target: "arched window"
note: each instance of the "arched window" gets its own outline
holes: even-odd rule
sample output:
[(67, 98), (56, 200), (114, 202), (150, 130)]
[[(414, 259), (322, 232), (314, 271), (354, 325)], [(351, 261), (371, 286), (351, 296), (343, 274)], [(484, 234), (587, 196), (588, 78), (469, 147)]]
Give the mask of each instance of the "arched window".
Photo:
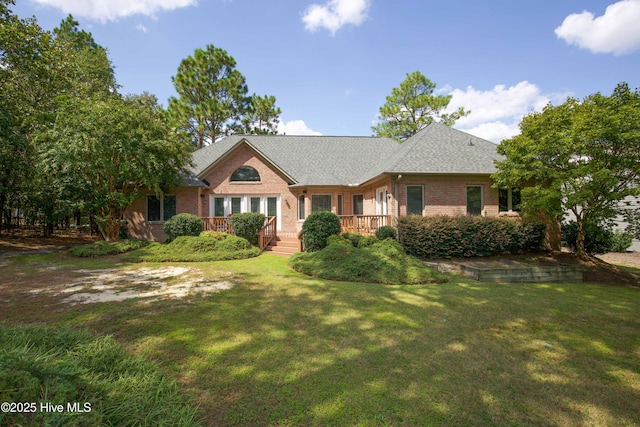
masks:
[(260, 182), (260, 176), (257, 170), (252, 167), (248, 166), (241, 166), (232, 173), (230, 179), (231, 182)]

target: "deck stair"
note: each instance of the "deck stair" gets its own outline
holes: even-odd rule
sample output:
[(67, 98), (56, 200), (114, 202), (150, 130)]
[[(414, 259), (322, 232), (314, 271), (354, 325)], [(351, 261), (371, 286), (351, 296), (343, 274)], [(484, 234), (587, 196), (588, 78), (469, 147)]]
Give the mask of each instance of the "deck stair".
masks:
[(266, 248), (265, 251), (271, 253), (284, 256), (289, 256), (295, 253), (300, 252), (300, 242), (298, 238), (294, 237), (281, 237), (277, 236)]

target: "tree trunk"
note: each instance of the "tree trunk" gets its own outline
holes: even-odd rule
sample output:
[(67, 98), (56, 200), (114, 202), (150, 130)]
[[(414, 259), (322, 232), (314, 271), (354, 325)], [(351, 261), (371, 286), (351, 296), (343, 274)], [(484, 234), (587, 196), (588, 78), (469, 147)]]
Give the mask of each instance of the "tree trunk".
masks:
[(99, 226), (98, 225), (96, 220), (96, 216), (94, 211), (90, 211), (90, 234), (91, 236), (95, 235), (100, 234)]
[(43, 233), (43, 237), (52, 237), (53, 235), (55, 223), (54, 225), (54, 210), (52, 206), (46, 206), (44, 209), (44, 216)]
[(122, 212), (117, 209), (118, 208), (112, 206), (104, 209), (102, 218), (99, 224), (101, 233), (104, 240), (110, 242), (119, 240), (119, 233), (120, 229)]
[(6, 201), (6, 194), (0, 194), (0, 214), (3, 214), (0, 218), (0, 237), (2, 236), (3, 224), (3, 220)]
[(582, 219), (578, 218), (576, 222), (577, 224), (576, 248), (576, 255), (579, 259), (584, 260), (589, 259), (585, 249), (585, 238), (586, 230), (584, 226), (584, 222)]

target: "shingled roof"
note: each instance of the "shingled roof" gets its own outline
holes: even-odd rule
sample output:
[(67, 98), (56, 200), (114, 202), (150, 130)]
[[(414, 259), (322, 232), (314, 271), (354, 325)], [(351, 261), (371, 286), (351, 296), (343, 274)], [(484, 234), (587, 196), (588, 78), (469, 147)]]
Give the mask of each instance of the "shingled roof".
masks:
[(193, 153), (194, 166), (193, 172), (196, 177), (204, 179), (203, 173), (227, 153), (242, 144), (246, 144), (290, 177), (293, 185), (303, 186), (326, 185), (358, 185), (385, 173), (474, 174), (490, 174), (495, 172), (494, 160), (500, 159), (496, 152), (496, 144), (437, 123), (433, 123), (402, 144), (389, 138), (367, 137), (303, 136), (269, 135), (233, 135)]
[(412, 137), (406, 140), (396, 152), (378, 168), (378, 173), (417, 173), (440, 174), (493, 174), (496, 170), (494, 161), (503, 159), (496, 151), (497, 145), (491, 142), (456, 129), (434, 122), (420, 131)]

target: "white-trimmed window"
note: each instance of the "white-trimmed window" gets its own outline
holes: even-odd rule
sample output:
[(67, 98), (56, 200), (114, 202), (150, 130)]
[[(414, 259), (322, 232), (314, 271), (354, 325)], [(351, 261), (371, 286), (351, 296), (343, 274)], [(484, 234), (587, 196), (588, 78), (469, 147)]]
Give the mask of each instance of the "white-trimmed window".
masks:
[(363, 215), (364, 201), (364, 196), (362, 195), (354, 195), (353, 198), (353, 215)]
[(521, 212), (521, 201), (520, 188), (511, 188), (509, 189), (499, 189), (499, 212)]
[[(210, 212), (210, 216), (217, 217), (226, 217), (236, 213), (257, 212), (264, 214), (266, 216), (281, 216), (280, 195), (220, 195), (218, 196), (211, 196)], [(278, 229), (280, 229), (281, 221), (278, 221)]]
[(279, 205), (278, 201), (279, 197), (267, 197), (266, 200), (266, 216), (279, 216)]
[(214, 201), (212, 205), (213, 212), (213, 216), (216, 217), (224, 217), (225, 215), (225, 197), (213, 197)]
[(312, 204), (311, 209), (312, 214), (316, 212), (331, 211), (332, 209), (332, 195), (312, 195), (311, 200)]
[(423, 215), (424, 205), (424, 185), (406, 185), (406, 205), (407, 215)]
[(298, 198), (298, 219), (300, 220), (304, 220), (306, 216), (305, 209), (305, 195), (300, 195)]
[(166, 221), (177, 213), (176, 211), (177, 207), (175, 195), (163, 195), (159, 198), (154, 195), (149, 195), (147, 198), (147, 221)]
[(344, 204), (343, 200), (343, 196), (344, 195), (340, 194), (338, 195), (337, 196), (337, 215), (343, 215), (343, 204)]
[(483, 208), (483, 187), (480, 185), (470, 185), (466, 187), (466, 210), (468, 215), (481, 215)]

